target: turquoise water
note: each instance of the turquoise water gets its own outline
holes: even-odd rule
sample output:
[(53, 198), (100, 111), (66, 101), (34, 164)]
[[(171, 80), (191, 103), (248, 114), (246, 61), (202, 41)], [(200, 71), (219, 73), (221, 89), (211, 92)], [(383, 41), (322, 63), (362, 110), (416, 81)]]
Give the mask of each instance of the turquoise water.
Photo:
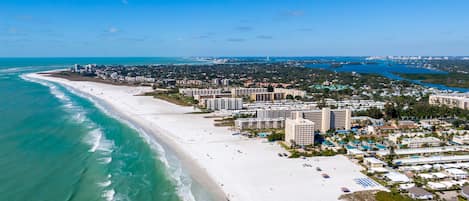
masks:
[[(142, 58), (130, 59), (105, 59), (101, 58), (77, 59), (31, 59), (0, 59), (0, 200), (11, 201), (109, 201), (113, 200), (134, 201), (165, 201), (194, 200), (191, 190), (190, 181), (181, 171), (176, 160), (156, 143), (151, 141), (130, 125), (119, 120), (96, 103), (85, 97), (76, 94), (62, 86), (53, 83), (23, 78), (24, 73), (68, 67), (74, 63), (151, 63), (174, 63), (188, 61), (183, 59), (163, 59), (153, 58), (146, 61)], [(201, 200), (199, 196), (195, 195), (195, 200)]]

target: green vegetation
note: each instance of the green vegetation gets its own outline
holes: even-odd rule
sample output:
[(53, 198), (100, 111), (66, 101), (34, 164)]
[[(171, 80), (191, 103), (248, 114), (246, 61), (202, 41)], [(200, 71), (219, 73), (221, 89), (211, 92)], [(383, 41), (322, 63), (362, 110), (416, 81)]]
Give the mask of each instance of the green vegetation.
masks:
[(168, 102), (182, 106), (192, 106), (199, 103), (198, 102), (198, 101), (193, 99), (192, 97), (187, 97), (182, 95), (178, 93), (172, 92), (149, 92), (142, 95), (148, 96), (152, 96), (159, 99), (164, 100)]
[(375, 197), (376, 201), (412, 201), (414, 200), (409, 197), (402, 195), (398, 192), (389, 192), (381, 191), (377, 193), (376, 193)]
[(469, 111), (458, 108), (450, 108), (446, 106), (440, 106), (430, 105), (428, 102), (428, 97), (425, 97), (419, 100), (409, 96), (397, 96), (392, 98), (385, 106), (384, 111), (376, 108), (371, 108), (368, 110), (354, 113), (354, 115), (359, 116), (369, 116), (375, 118), (379, 118), (383, 117), (387, 120), (394, 119), (412, 119), (416, 120), (425, 118), (429, 118), (446, 117), (451, 118), (455, 117), (459, 118), (458, 125), (463, 125), (469, 118)]
[(399, 74), (399, 76), (409, 79), (417, 80), (421, 80), (421, 81), (426, 83), (441, 84), (452, 87), (469, 88), (469, 74), (455, 73), (449, 73), (447, 74)]
[(274, 141), (284, 140), (285, 138), (285, 134), (283, 133), (276, 133), (274, 132), (270, 135), (269, 135), (267, 139), (271, 142)]
[(290, 158), (298, 158), (304, 156), (304, 157), (323, 156), (334, 156), (338, 154), (346, 154), (346, 150), (344, 149), (340, 149), (337, 151), (335, 151), (331, 149), (319, 150), (307, 151), (301, 152), (294, 149), (291, 149), (289, 150), (291, 154), (289, 157)]

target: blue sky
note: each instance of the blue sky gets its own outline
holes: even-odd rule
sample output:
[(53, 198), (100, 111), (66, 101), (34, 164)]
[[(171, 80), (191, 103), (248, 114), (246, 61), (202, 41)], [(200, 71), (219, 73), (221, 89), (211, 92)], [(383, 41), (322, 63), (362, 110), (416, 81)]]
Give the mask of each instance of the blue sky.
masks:
[(0, 57), (11, 57), (124, 56), (321, 56), (390, 55), (469, 55), (469, 1), (463, 0), (220, 0), (0, 0)]

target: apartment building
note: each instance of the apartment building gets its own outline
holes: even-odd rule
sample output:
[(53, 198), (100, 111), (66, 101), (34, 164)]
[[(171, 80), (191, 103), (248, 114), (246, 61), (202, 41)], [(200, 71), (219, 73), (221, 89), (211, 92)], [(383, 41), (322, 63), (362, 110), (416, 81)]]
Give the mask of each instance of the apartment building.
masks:
[(274, 101), (281, 100), (285, 98), (285, 94), (284, 93), (268, 92), (264, 92), (262, 93), (253, 93), (250, 95), (250, 99), (253, 101), (257, 101), (264, 102)]
[(213, 98), (209, 99), (205, 99), (205, 104), (207, 109), (210, 110), (214, 111), (219, 110), (238, 110), (242, 109), (243, 105), (243, 103), (242, 98)]
[(179, 91), (179, 93), (184, 95), (185, 96), (192, 97), (196, 95), (207, 95), (220, 94), (222, 93), (222, 89), (209, 89), (205, 88), (201, 89), (197, 88), (180, 88)]
[(285, 142), (290, 145), (293, 144), (301, 146), (310, 145), (314, 144), (314, 122), (311, 121), (300, 117), (296, 117), (298, 118), (292, 119), (289, 118), (285, 120)]
[(240, 97), (249, 96), (254, 93), (263, 93), (268, 92), (267, 88), (231, 88), (231, 93), (233, 97)]
[(241, 118), (243, 119), (239, 119), (235, 120), (235, 128), (236, 128), (240, 130), (251, 129), (259, 129), (278, 128), (284, 128), (285, 124), (285, 119), (281, 118), (273, 119), (268, 119), (248, 118)]
[(469, 110), (469, 93), (457, 93), (453, 94), (446, 94), (430, 95), (429, 98), (429, 104), (436, 105), (445, 105), (451, 108), (459, 108), (467, 110)]

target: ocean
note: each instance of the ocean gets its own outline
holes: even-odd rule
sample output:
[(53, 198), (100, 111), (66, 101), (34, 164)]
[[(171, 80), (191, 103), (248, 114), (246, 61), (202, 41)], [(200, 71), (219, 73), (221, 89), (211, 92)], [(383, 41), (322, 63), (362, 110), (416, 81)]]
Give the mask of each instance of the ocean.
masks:
[(0, 58), (0, 200), (9, 201), (151, 201), (210, 200), (209, 195), (203, 190), (195, 191), (190, 178), (181, 168), (177, 159), (171, 153), (134, 126), (120, 119), (98, 103), (58, 84), (26, 78), (22, 75), (27, 73), (69, 67), (75, 63), (122, 64), (189, 63), (194, 61), (181, 58), (49, 58), (45, 59), (33, 58)]

